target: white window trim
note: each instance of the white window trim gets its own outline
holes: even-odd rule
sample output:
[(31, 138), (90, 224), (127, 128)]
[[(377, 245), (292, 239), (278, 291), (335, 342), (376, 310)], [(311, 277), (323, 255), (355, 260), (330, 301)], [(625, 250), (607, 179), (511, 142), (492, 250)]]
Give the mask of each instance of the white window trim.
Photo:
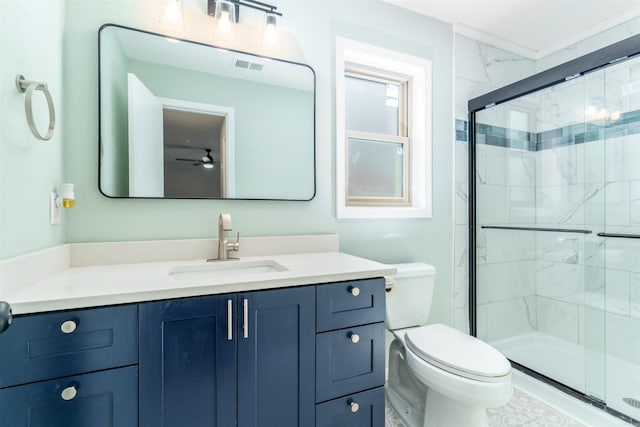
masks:
[[(335, 50), (336, 60), (335, 82), (336, 96), (335, 121), (336, 127), (336, 218), (423, 218), (432, 216), (432, 162), (431, 137), (432, 133), (431, 112), (431, 61), (344, 38), (337, 37)], [(409, 100), (409, 117), (412, 117), (409, 132), (411, 136), (411, 206), (346, 206), (346, 142), (345, 119), (345, 82), (344, 75), (347, 63), (357, 64), (410, 76), (412, 83), (412, 89)]]

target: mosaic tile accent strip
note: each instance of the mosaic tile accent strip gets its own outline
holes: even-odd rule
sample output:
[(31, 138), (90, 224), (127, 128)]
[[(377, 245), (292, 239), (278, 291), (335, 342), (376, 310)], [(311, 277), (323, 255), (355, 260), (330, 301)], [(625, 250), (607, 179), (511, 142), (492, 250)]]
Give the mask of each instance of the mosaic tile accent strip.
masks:
[[(640, 133), (640, 110), (623, 113), (618, 120), (605, 123), (579, 123), (538, 133), (515, 130), (502, 127), (477, 123), (476, 143), (531, 151), (540, 151), (558, 147), (579, 144)], [(456, 119), (455, 123), (456, 141), (468, 142), (469, 138), (468, 121)]]
[[(487, 410), (489, 427), (587, 427), (566, 415), (519, 389), (514, 386), (514, 394), (511, 400), (505, 405), (501, 407)], [(385, 427), (406, 427), (400, 418), (387, 401), (385, 409)]]

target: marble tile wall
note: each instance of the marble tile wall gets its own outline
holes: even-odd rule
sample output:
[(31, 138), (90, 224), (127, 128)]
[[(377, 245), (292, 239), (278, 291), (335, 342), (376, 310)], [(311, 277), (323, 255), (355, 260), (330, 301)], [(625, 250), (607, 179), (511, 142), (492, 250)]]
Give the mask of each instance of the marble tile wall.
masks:
[[(609, 128), (607, 144), (595, 142), (602, 137), (602, 126), (587, 129), (583, 123), (586, 104), (608, 100), (604, 105), (610, 112), (619, 107), (626, 112), (640, 110), (640, 92), (623, 82), (640, 80), (640, 65), (633, 67), (619, 65), (608, 69), (606, 81), (601, 75), (590, 76), (581, 88), (572, 82), (519, 101), (518, 109), (532, 112), (532, 132), (556, 132), (557, 127), (575, 127), (570, 136), (582, 134), (593, 142), (574, 145), (568, 141), (558, 145), (561, 135), (549, 146), (541, 146), (531, 158), (527, 152), (494, 147), (478, 153), (479, 192), (488, 196), (490, 203), (478, 209), (479, 219), (499, 223), (530, 223), (561, 224), (566, 227), (591, 227), (600, 232), (606, 218), (611, 221), (607, 231), (629, 232), (640, 229), (640, 143), (637, 135), (616, 134)], [(490, 333), (492, 323), (517, 325), (513, 330), (540, 329), (592, 348), (605, 347), (604, 329), (619, 327), (626, 322), (631, 330), (638, 330), (636, 322), (640, 321), (640, 253), (636, 252), (637, 241), (608, 240), (605, 247), (603, 239), (592, 235), (559, 234), (551, 233), (531, 238), (520, 236), (518, 244), (511, 244), (517, 238), (510, 232), (486, 229), (478, 235), (478, 274), (500, 279), (479, 295), (478, 320), (479, 336), (505, 336), (512, 332), (495, 326), (495, 334)], [(467, 245), (468, 173), (466, 131), (467, 110), (466, 103), (469, 99), (640, 32), (640, 17), (622, 25), (537, 61), (526, 59), (456, 34), (455, 251), (454, 325), (464, 331), (468, 331), (468, 250)], [(517, 292), (506, 285), (515, 276), (515, 271), (528, 272), (535, 269), (533, 284), (528, 279)], [(623, 343), (609, 333), (607, 346), (623, 354)], [(486, 116), (488, 123), (505, 126), (504, 112)], [(514, 162), (527, 162), (527, 168), (501, 167)], [(626, 359), (640, 357), (640, 352), (627, 351)], [(493, 314), (501, 306), (506, 310), (501, 314)], [(536, 207), (531, 219), (531, 203)], [(552, 134), (546, 134), (545, 140), (551, 141)]]
[[(523, 78), (535, 72), (535, 61), (508, 52), (461, 35), (455, 34), (455, 101), (456, 134), (455, 149), (455, 192), (454, 209), (455, 221), (454, 238), (455, 242), (454, 255), (454, 285), (453, 289), (454, 313), (453, 323), (456, 328), (465, 332), (469, 331), (468, 306), (468, 174), (468, 150), (466, 122), (468, 118), (467, 103), (470, 99)], [(508, 201), (514, 198), (521, 201), (532, 199), (535, 194), (515, 191), (511, 194), (504, 185), (492, 183), (505, 181), (499, 170), (485, 168), (483, 172), (486, 177), (485, 181), (487, 191), (493, 191), (505, 206), (509, 205)], [(528, 158), (526, 154), (517, 154), (513, 159), (506, 149), (502, 149), (505, 155), (490, 161), (503, 163), (516, 162), (527, 163), (527, 170), (512, 168), (516, 175), (514, 179), (525, 180), (530, 179), (535, 170), (531, 169), (533, 159)], [(515, 219), (522, 214), (521, 209), (516, 203), (512, 211), (506, 213)], [(499, 210), (493, 209), (482, 215), (500, 214)], [(496, 252), (492, 251), (490, 257), (500, 256)], [(495, 303), (505, 304), (504, 300)]]
[(536, 313), (538, 330), (597, 351), (606, 351), (608, 355), (640, 365), (640, 349), (629, 345), (629, 339), (640, 335), (640, 318), (638, 308), (638, 296), (640, 292), (640, 241), (633, 239), (602, 238), (596, 235), (601, 231), (635, 234), (640, 233), (638, 193), (640, 169), (637, 165), (640, 160), (640, 134), (630, 133), (628, 135), (537, 152), (536, 222), (545, 224), (594, 230), (592, 234), (539, 233), (536, 242)]

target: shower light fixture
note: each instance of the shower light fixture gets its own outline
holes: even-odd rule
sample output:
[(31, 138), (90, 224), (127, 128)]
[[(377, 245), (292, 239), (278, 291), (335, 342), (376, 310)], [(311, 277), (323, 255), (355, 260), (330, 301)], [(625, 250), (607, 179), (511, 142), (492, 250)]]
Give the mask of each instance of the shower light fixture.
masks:
[(208, 14), (214, 17), (217, 22), (217, 31), (221, 33), (229, 33), (233, 31), (233, 24), (239, 22), (239, 15), (240, 7), (242, 6), (257, 10), (265, 13), (265, 26), (263, 36), (264, 43), (269, 46), (274, 46), (277, 42), (277, 17), (284, 16), (277, 11), (277, 7), (272, 5), (253, 0), (208, 0)]

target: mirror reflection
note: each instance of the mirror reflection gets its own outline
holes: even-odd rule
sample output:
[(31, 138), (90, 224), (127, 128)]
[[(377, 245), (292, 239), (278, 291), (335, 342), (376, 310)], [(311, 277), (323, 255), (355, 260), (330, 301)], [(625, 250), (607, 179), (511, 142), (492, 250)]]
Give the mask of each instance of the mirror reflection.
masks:
[(188, 41), (179, 41), (155, 34), (109, 24), (100, 29), (100, 190), (108, 197), (160, 198), (213, 198), (248, 199), (310, 200), (315, 193), (315, 74), (307, 65), (262, 57)]

